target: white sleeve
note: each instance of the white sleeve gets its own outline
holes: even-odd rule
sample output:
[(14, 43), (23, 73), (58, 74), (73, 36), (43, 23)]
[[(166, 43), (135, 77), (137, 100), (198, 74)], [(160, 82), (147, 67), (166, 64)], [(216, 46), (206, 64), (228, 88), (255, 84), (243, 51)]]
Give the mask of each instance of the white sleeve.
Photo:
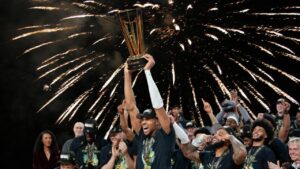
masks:
[(152, 104), (153, 108), (158, 109), (158, 108), (162, 108), (163, 106), (163, 101), (159, 91), (152, 77), (150, 70), (144, 70), (148, 86), (149, 91)]
[(182, 144), (186, 144), (190, 142), (190, 141), (187, 134), (185, 132), (175, 121), (173, 124), (173, 127), (175, 131), (176, 136), (178, 137)]

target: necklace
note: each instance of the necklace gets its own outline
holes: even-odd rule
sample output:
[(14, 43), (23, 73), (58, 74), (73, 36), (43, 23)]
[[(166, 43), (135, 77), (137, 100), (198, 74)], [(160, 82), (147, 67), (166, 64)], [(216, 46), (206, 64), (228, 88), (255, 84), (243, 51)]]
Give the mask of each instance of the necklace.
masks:
[(215, 155), (213, 159), (212, 161), (208, 166), (209, 169), (218, 169), (219, 165), (223, 158), (225, 156), (229, 153), (228, 149), (224, 152), (223, 153), (217, 160), (218, 161), (215, 161), (216, 159)]

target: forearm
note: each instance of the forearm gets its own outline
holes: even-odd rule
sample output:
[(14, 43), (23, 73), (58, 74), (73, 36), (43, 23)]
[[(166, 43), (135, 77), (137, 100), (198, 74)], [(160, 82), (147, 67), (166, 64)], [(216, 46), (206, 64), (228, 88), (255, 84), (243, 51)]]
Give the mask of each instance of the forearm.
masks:
[(290, 115), (287, 113), (286, 112), (283, 116), (283, 122), (282, 126), (281, 126), (278, 134), (278, 138), (284, 143), (286, 140), (288, 136), (290, 125)]
[(185, 132), (175, 121), (173, 124), (173, 126), (174, 130), (177, 137), (180, 140), (181, 144), (186, 144), (190, 142), (190, 141), (187, 134)]
[(127, 120), (124, 114), (120, 114), (120, 125), (122, 129), (123, 132), (125, 133), (128, 140), (131, 141), (134, 139), (134, 134), (128, 126), (127, 122), (126, 122)]
[(216, 117), (213, 113), (214, 112), (210, 112), (208, 113), (207, 113), (211, 121), (212, 125), (218, 123), (219, 123)]
[(126, 110), (124, 110), (129, 112), (129, 114), (130, 118), (132, 127), (135, 132), (138, 133), (141, 127), (139, 121), (136, 116), (139, 112), (137, 106), (136, 108), (136, 104), (132, 87), (132, 82), (131, 75), (130, 73), (125, 71), (124, 74), (124, 90), (125, 98)]
[(154, 109), (158, 109), (163, 107), (163, 101), (159, 91), (152, 77), (150, 70), (144, 70), (148, 86), (150, 96), (152, 105)]
[(252, 120), (247, 110), (239, 104), (238, 109), (238, 110), (240, 113), (244, 122), (252, 121)]
[[(134, 93), (132, 87), (132, 75), (128, 72), (125, 71), (124, 74), (124, 82), (125, 80), (124, 86), (124, 90), (125, 98), (127, 105), (135, 105), (136, 103), (135, 96), (134, 98)], [(130, 109), (133, 107), (128, 107), (126, 108)]]
[(101, 169), (113, 169), (114, 167), (114, 165), (116, 158), (117, 157), (111, 156), (110, 160), (103, 166), (102, 165)]
[(217, 118), (218, 123), (221, 123), (223, 119), (223, 117), (225, 113), (222, 111), (220, 112), (216, 115), (216, 120)]
[(126, 164), (127, 162), (128, 169), (134, 169), (135, 168), (134, 163), (134, 161), (130, 156), (128, 152), (124, 154), (125, 156)]
[(230, 139), (229, 139), (231, 143), (233, 150), (233, 159), (235, 163), (235, 164), (239, 165), (243, 163), (245, 158), (247, 154), (246, 148), (245, 147), (238, 139), (231, 135), (230, 134)]
[(180, 147), (180, 148), (183, 153), (185, 157), (193, 161), (200, 162), (201, 162), (199, 154), (197, 150), (198, 148), (194, 146), (190, 143), (188, 144), (182, 144)]
[(155, 110), (157, 117), (161, 125), (163, 130), (168, 134), (170, 131), (170, 120), (163, 106), (163, 101), (159, 91), (152, 77), (150, 70), (144, 70), (148, 86), (152, 106)]

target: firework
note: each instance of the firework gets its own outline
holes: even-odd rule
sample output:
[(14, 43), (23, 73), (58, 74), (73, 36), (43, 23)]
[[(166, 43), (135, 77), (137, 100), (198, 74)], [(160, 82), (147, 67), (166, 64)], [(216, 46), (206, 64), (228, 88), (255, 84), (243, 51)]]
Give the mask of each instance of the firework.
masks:
[[(271, 91), (277, 97), (281, 96), (298, 105), (299, 96), (292, 90), (299, 91), (300, 76), (291, 69), (289, 65), (299, 66), (300, 18), (300, 2), (294, 1), (225, 0), (194, 1), (184, 0), (149, 1), (140, 4), (112, 1), (89, 0), (85, 1), (34, 1), (28, 10), (35, 11), (36, 15), (46, 15), (42, 21), (49, 19), (49, 23), (39, 22), (30, 23), (16, 30), (18, 35), (12, 38), (13, 42), (32, 39), (27, 48), (20, 52), (20, 58), (39, 54), (43, 59), (37, 69), (40, 75), (37, 79), (45, 84), (43, 92), (54, 91), (53, 95), (37, 112), (42, 112), (45, 107), (49, 106), (58, 98), (73, 90), (81, 89), (70, 105), (66, 105), (56, 123), (72, 120), (81, 111), (87, 117), (96, 118), (100, 123), (99, 127), (106, 123), (110, 125), (115, 123), (118, 117), (115, 113), (116, 106), (121, 103), (122, 87), (122, 74), (123, 64), (128, 55), (122, 34), (114, 13), (125, 9), (142, 8), (145, 28), (145, 44), (147, 51), (153, 54), (157, 63), (153, 73), (166, 104), (167, 110), (171, 104), (181, 104), (188, 118), (190, 111), (199, 117), (198, 123), (204, 125), (200, 102), (201, 97), (210, 102), (217, 111), (223, 99), (230, 97), (230, 89), (237, 89), (241, 96), (240, 101), (255, 118), (256, 112), (271, 109), (267, 102), (277, 99), (267, 97)], [(147, 96), (146, 83), (137, 78), (142, 78), (139, 73), (135, 76), (134, 87), (139, 105), (149, 106), (149, 100), (143, 96)], [(289, 85), (295, 88), (290, 90)], [(87, 77), (92, 77), (88, 82)]]

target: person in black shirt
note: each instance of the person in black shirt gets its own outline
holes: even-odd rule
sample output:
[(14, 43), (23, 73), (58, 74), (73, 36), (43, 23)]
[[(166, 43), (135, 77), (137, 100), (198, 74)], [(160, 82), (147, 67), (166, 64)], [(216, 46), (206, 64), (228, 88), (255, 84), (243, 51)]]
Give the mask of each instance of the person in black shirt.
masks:
[(72, 142), (69, 150), (75, 154), (76, 164), (79, 168), (84, 169), (97, 169), (99, 166), (101, 143), (98, 138), (96, 132), (97, 131), (96, 120), (94, 119), (87, 119), (84, 124), (84, 136), (76, 137)]
[(234, 132), (232, 128), (219, 126), (221, 124), (215, 124), (216, 132), (211, 139), (212, 141), (210, 146), (206, 150), (199, 153), (194, 149), (202, 142), (206, 140), (200, 134), (193, 140), (192, 145), (183, 146), (183, 151), (188, 158), (195, 161), (201, 162), (205, 169), (235, 169), (240, 167), (243, 163), (246, 156), (246, 149), (244, 145), (234, 136)]
[(110, 142), (111, 143), (107, 145), (103, 147), (102, 147), (101, 151), (100, 160), (100, 165), (101, 169), (134, 169), (134, 164), (133, 157), (130, 153), (127, 144), (126, 145), (124, 134), (119, 126), (115, 126), (110, 132), (109, 136)]
[[(130, 130), (126, 129), (126, 127), (123, 127), (129, 141), (133, 141), (135, 138), (137, 142), (137, 150), (136, 169), (171, 169), (171, 158), (175, 145), (175, 133), (168, 116), (163, 106), (163, 102), (157, 87), (152, 77), (150, 70), (155, 64), (153, 57), (147, 53), (143, 57), (148, 61), (144, 68), (144, 70), (148, 86), (151, 102), (154, 109), (147, 109), (140, 114), (137, 108), (132, 87), (132, 81), (131, 72), (128, 68), (127, 63), (124, 69), (124, 91), (125, 95), (126, 109), (129, 113), (131, 123), (134, 133)], [(133, 138), (132, 135), (136, 135)]]
[(258, 120), (254, 121), (252, 128), (252, 137), (253, 143), (247, 155), (246, 159), (244, 163), (243, 169), (267, 169), (268, 167), (268, 162), (275, 162), (276, 160), (275, 155), (272, 150), (268, 147), (266, 146), (268, 142), (272, 139), (273, 139), (274, 133), (274, 132), (268, 121), (264, 119), (260, 119), (262, 120)]
[(293, 162), (291, 163), (286, 163), (282, 165), (282, 168), (280, 166), (279, 162), (278, 160), (277, 164), (270, 162), (268, 163), (269, 167), (269, 169), (279, 169), (285, 168), (290, 169), (300, 169), (300, 137), (292, 137), (294, 138), (290, 138), (289, 143), (288, 141), (289, 153), (290, 157)]

